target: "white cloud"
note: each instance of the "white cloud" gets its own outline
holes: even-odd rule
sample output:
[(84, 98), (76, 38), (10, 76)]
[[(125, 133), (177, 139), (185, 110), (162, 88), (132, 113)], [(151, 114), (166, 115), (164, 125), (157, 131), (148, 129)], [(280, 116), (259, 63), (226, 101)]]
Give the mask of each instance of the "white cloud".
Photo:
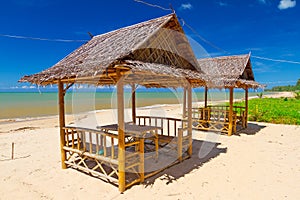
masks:
[(282, 10), (295, 7), (296, 5), (296, 0), (281, 0), (278, 6), (279, 9)]
[[(23, 86), (20, 88), (25, 89), (35, 89), (37, 87), (35, 86), (30, 85), (32, 86), (25, 86), (27, 85)], [(16, 88), (18, 88), (17, 86)]]
[(180, 8), (184, 10), (190, 9), (188, 10), (192, 9), (193, 6), (189, 3), (185, 3), (181, 4)]

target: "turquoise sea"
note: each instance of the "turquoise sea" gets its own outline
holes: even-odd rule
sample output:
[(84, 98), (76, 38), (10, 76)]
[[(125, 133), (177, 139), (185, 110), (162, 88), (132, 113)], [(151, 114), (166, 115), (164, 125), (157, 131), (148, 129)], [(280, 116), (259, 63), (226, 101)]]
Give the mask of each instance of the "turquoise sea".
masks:
[[(31, 117), (36, 117), (54, 115), (58, 114), (57, 100), (59, 95), (55, 92), (45, 92), (41, 93), (37, 92), (0, 92), (0, 119), (24, 118)], [(82, 112), (94, 110), (99, 110), (103, 109), (116, 108), (115, 93), (110, 91), (110, 92), (68, 92), (65, 97), (66, 113), (69, 114), (73, 112)], [(150, 92), (142, 91), (138, 91), (136, 95), (136, 101), (137, 107), (151, 106), (158, 104), (180, 104), (183, 100), (183, 95), (182, 91), (159, 91), (151, 90)], [(216, 91), (208, 93), (208, 101), (224, 100), (228, 99), (228, 93), (220, 91)], [(203, 101), (204, 97), (204, 93), (202, 90), (198, 92), (193, 92), (193, 101), (196, 102)], [(131, 92), (125, 92), (125, 106), (130, 108), (131, 102)], [(244, 98), (244, 92), (235, 92), (235, 98), (237, 99)], [(248, 96), (255, 96), (258, 92), (250, 92)]]

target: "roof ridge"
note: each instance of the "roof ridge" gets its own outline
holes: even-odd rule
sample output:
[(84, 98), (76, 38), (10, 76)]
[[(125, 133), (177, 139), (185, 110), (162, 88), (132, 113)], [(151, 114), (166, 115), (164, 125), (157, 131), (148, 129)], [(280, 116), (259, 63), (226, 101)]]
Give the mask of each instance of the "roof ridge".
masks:
[[(144, 21), (134, 24), (123, 27), (100, 34), (99, 34), (95, 36), (94, 37), (94, 38), (102, 36), (100, 37), (102, 37), (106, 35), (113, 34), (114, 32), (125, 31), (129, 29), (135, 28), (147, 25), (153, 23), (154, 21), (161, 20), (166, 20), (166, 21), (170, 19), (171, 19), (171, 18), (174, 14), (173, 13), (171, 14), (165, 15), (160, 17), (151, 19), (146, 21)], [(169, 19), (167, 19), (168, 17)]]
[(249, 56), (250, 59), (250, 55), (248, 54), (238, 54), (240, 55), (235, 55), (221, 56), (214, 57), (202, 58), (197, 59), (197, 61), (207, 60), (212, 59), (223, 59), (235, 57), (244, 57)]

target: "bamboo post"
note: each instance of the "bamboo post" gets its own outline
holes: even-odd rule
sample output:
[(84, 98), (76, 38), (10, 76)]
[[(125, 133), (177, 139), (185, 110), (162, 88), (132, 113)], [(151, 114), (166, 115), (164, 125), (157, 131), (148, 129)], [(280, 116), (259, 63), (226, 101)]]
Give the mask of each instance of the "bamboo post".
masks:
[(208, 92), (208, 88), (209, 87), (205, 86), (205, 96), (204, 107), (207, 108)]
[(12, 151), (11, 158), (13, 161), (14, 157), (14, 142), (12, 142)]
[(228, 136), (231, 136), (233, 131), (233, 87), (230, 87), (229, 107), (229, 123)]
[(124, 117), (124, 92), (123, 79), (119, 76), (120, 78), (117, 83), (117, 95), (118, 123), (118, 162), (119, 162), (118, 166), (119, 176), (118, 175), (119, 181), (119, 190), (121, 193), (125, 191), (125, 184), (126, 186), (125, 179), (125, 137), (124, 132), (125, 128)]
[(179, 129), (178, 134), (178, 139), (177, 143), (178, 141), (177, 147), (178, 145), (177, 149), (178, 147), (177, 151), (178, 157), (179, 162), (182, 162), (182, 149), (183, 135), (183, 129)]
[(187, 92), (185, 87), (182, 89), (184, 89), (183, 92), (183, 118), (187, 117), (186, 116), (186, 99), (187, 93), (186, 95)]
[(188, 84), (187, 91), (187, 106), (188, 112), (187, 110), (188, 118), (188, 132), (189, 140), (188, 155), (191, 156), (192, 156), (192, 89), (190, 84)]
[(136, 122), (136, 88), (135, 84), (132, 84), (131, 88), (132, 86), (132, 118), (134, 125)]
[(66, 153), (64, 149), (62, 148), (64, 147), (66, 143), (65, 138), (65, 133), (63, 128), (65, 125), (65, 118), (64, 101), (64, 85), (59, 79), (58, 82), (58, 93), (59, 111), (59, 118), (60, 136), (60, 141), (61, 155), (62, 169), (66, 169), (67, 168), (65, 163), (66, 159)]
[(248, 123), (248, 88), (246, 88), (245, 91), (245, 115), (244, 120), (245, 120), (243, 125), (245, 129), (246, 127), (247, 129)]
[(144, 138), (140, 138), (139, 145), (140, 161), (139, 167), (140, 181), (142, 184), (144, 181), (144, 177), (145, 179), (144, 174)]

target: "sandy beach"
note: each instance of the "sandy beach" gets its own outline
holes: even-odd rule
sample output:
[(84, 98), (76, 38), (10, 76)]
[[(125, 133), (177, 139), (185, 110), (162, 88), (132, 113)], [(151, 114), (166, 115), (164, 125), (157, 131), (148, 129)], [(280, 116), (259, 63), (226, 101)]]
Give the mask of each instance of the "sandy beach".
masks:
[[(230, 137), (216, 133), (196, 131), (193, 132), (193, 157), (156, 175), (146, 180), (144, 184), (136, 185), (120, 194), (117, 187), (98, 179), (72, 169), (61, 170), (58, 122), (57, 116), (52, 116), (39, 119), (33, 119), (25, 121), (15, 121), (3, 120), (0, 124), (0, 199), (143, 199), (284, 199), (298, 199), (300, 195), (300, 127), (291, 125), (279, 125), (264, 123), (249, 122), (249, 127)], [(106, 124), (115, 122), (115, 112), (108, 109), (80, 117), (80, 116), (67, 115), (67, 124), (94, 122)], [(179, 105), (165, 105), (137, 109), (137, 115), (162, 115), (179, 118), (181, 117), (182, 109)], [(11, 148), (13, 142), (15, 146), (14, 159), (11, 161)], [(279, 97), (291, 95), (290, 93), (282, 93), (272, 97)]]

